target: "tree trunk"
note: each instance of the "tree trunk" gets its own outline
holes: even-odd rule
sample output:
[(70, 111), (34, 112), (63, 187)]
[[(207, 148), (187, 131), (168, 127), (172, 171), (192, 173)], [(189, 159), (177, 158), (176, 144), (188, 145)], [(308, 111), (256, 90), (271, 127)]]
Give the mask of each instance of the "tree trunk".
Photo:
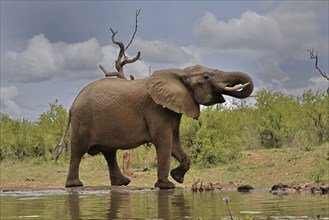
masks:
[(124, 150), (123, 153), (123, 173), (129, 176), (131, 176), (133, 174), (132, 163), (132, 159), (133, 151), (131, 150)]

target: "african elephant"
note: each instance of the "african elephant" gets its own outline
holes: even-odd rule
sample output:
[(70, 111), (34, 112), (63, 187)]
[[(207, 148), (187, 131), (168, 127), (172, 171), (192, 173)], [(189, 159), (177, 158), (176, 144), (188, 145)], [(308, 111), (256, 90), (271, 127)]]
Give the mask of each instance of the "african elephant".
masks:
[(167, 69), (154, 72), (149, 78), (137, 80), (126, 80), (110, 78), (104, 78), (91, 83), (83, 88), (75, 99), (69, 111), (67, 130), (71, 122), (71, 152), (69, 169), (65, 187), (83, 186), (79, 178), (79, 166), (81, 159), (85, 153), (92, 155), (102, 153), (107, 161), (111, 185), (128, 185), (131, 181), (122, 174), (117, 163), (116, 156), (117, 149), (131, 149), (151, 141), (155, 145), (157, 157), (157, 181), (154, 186), (163, 189), (170, 189), (176, 187), (168, 179), (171, 155), (179, 161), (180, 165), (169, 173), (178, 183), (183, 183), (185, 173), (190, 169), (190, 159), (182, 145), (179, 138), (179, 127), (182, 114), (195, 119), (200, 115), (200, 104), (207, 106), (225, 102), (222, 94), (240, 98), (246, 98), (253, 92), (253, 81), (249, 75), (239, 72), (225, 72), (198, 65), (182, 69)]

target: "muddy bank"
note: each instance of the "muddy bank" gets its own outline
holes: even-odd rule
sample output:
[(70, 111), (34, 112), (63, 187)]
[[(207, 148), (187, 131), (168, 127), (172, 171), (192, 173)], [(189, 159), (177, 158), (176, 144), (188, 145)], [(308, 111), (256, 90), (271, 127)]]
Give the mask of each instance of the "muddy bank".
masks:
[[(209, 191), (237, 191), (242, 192), (263, 191), (267, 191), (276, 194), (303, 193), (318, 194), (329, 194), (329, 183), (321, 184), (283, 184), (279, 183), (270, 187), (254, 187), (250, 185), (238, 185), (228, 184), (224, 185), (217, 183), (214, 184), (210, 183), (209, 184), (203, 185), (194, 184), (190, 187), (177, 187), (173, 190), (181, 190), (192, 191), (196, 193), (205, 193)], [(105, 191), (156, 191), (161, 189), (153, 187), (124, 186), (88, 186), (68, 188), (60, 187), (19, 187), (13, 186), (11, 187), (0, 187), (0, 192), (30, 191), (43, 191), (54, 190), (66, 192), (92, 191), (96, 191), (100, 190)]]
[(329, 196), (329, 183), (323, 184), (322, 185), (316, 184), (281, 184), (281, 183), (271, 187), (271, 192), (274, 193), (290, 193), (301, 192), (305, 192), (313, 194), (328, 194)]

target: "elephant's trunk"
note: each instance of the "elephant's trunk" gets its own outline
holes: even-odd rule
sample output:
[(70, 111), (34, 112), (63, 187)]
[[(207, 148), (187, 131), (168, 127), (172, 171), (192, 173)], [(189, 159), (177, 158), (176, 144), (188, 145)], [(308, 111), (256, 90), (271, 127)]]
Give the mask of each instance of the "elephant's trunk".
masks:
[[(247, 97), (252, 93), (254, 85), (252, 80), (250, 76), (248, 74), (240, 72), (225, 72), (224, 75), (224, 82), (226, 83), (226, 87), (222, 90), (224, 95), (228, 95), (233, 97), (242, 99)], [(242, 86), (234, 87), (234, 86), (242, 84)]]

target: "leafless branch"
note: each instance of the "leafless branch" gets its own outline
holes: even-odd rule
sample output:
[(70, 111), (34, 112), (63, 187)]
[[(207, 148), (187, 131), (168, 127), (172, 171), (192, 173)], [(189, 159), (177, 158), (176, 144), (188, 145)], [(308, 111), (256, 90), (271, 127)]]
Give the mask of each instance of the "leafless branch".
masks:
[(137, 32), (138, 26), (138, 17), (141, 11), (141, 9), (137, 9), (139, 10), (136, 10), (135, 21), (135, 29), (130, 41), (126, 47), (125, 50), (126, 51), (129, 47), (133, 41), (135, 36)]
[(123, 78), (122, 77), (119, 72), (111, 72), (105, 69), (107, 68), (103, 67), (105, 66), (99, 65), (99, 67), (104, 73), (106, 78), (107, 77), (114, 77), (114, 76), (119, 78)]
[(139, 59), (140, 59), (141, 53), (139, 50), (137, 54), (134, 58), (130, 59), (125, 59), (125, 60), (121, 62), (122, 67), (127, 64), (135, 62)]
[(314, 51), (314, 47), (313, 46), (312, 50), (307, 50), (310, 54), (310, 59), (315, 59), (315, 67), (323, 77), (329, 81), (329, 76), (318, 67), (318, 50), (315, 55)]

